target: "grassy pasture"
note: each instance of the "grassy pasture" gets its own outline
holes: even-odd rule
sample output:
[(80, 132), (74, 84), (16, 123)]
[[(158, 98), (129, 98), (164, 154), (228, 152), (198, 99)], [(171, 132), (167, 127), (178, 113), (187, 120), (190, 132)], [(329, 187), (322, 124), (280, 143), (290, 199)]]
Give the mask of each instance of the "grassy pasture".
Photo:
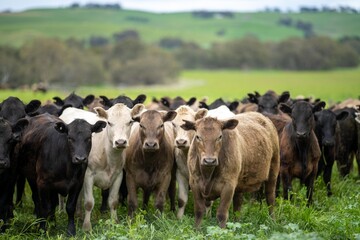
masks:
[[(92, 217), (93, 231), (85, 234), (81, 229), (83, 218), (77, 218), (77, 235), (75, 239), (248, 239), (360, 239), (360, 181), (357, 175), (357, 165), (347, 179), (340, 179), (336, 166), (333, 167), (333, 194), (330, 198), (326, 197), (326, 189), (321, 177), (315, 182), (314, 204), (310, 207), (306, 207), (305, 188), (300, 187), (297, 180), (294, 185), (295, 194), (292, 201), (286, 201), (279, 197), (275, 211), (276, 220), (272, 220), (268, 215), (265, 200), (261, 203), (247, 198), (244, 202), (240, 215), (240, 221), (235, 221), (231, 208), (227, 229), (220, 229), (217, 225), (215, 216), (218, 200), (214, 205), (211, 217), (204, 218), (201, 229), (195, 231), (192, 195), (190, 195), (184, 218), (180, 220), (176, 220), (176, 215), (169, 211), (169, 206), (165, 206), (165, 212), (162, 216), (156, 215), (152, 199), (148, 209), (144, 211), (139, 210), (137, 215), (132, 221), (127, 218), (127, 209), (123, 205), (118, 208), (119, 223), (117, 224), (109, 220), (110, 213), (101, 214), (99, 210), (100, 198), (100, 191), (95, 187), (95, 206)], [(289, 90), (292, 96), (301, 95), (319, 97), (328, 101), (339, 101), (349, 97), (358, 98), (360, 88), (360, 69), (343, 69), (334, 71), (322, 72), (237, 71), (186, 71), (182, 73), (180, 82), (172, 86), (127, 88), (95, 87), (80, 87), (76, 89), (64, 90), (53, 90), (45, 94), (22, 90), (11, 91), (0, 90), (0, 101), (10, 96), (16, 96), (26, 102), (36, 98), (44, 102), (56, 95), (63, 97), (75, 90), (79, 95), (84, 96), (91, 93), (97, 96), (102, 95), (113, 97), (123, 94), (134, 97), (141, 93), (147, 94), (149, 102), (152, 96), (158, 97), (167, 96), (173, 97), (180, 95), (186, 98), (193, 96), (199, 97), (208, 96), (210, 101), (220, 97), (230, 100), (244, 97), (247, 93), (256, 90), (262, 93), (271, 88), (277, 92)], [(63, 212), (56, 212), (56, 227), (52, 222), (48, 233), (38, 234), (36, 221), (33, 215), (33, 205), (29, 188), (27, 187), (22, 207), (16, 207), (14, 220), (10, 229), (4, 234), (0, 235), (0, 239), (66, 239), (67, 215)], [(141, 198), (138, 203), (141, 207)]]
[[(142, 39), (148, 43), (154, 43), (165, 37), (176, 37), (188, 41), (196, 42), (203, 46), (208, 46), (213, 42), (237, 39), (248, 35), (257, 36), (260, 40), (271, 41), (279, 41), (290, 37), (303, 36), (302, 32), (295, 28), (280, 26), (278, 22), (280, 18), (289, 17), (293, 19), (294, 24), (299, 20), (312, 23), (315, 34), (339, 38), (346, 35), (353, 36), (360, 36), (360, 14), (324, 13), (275, 13), (253, 12), (239, 12), (234, 14), (234, 18), (228, 19), (223, 18), (201, 19), (192, 17), (191, 13), (187, 12), (160, 14), (129, 10), (122, 10), (118, 11), (99, 9), (35, 9), (27, 11), (9, 14), (5, 13), (0, 14), (0, 44), (9, 44), (13, 46), (20, 46), (28, 40), (41, 37), (54, 37), (64, 39), (71, 37), (78, 39), (87, 39), (91, 36), (102, 36), (111, 38), (113, 33), (131, 29), (138, 31)], [(217, 31), (223, 31), (225, 35), (218, 35)]]
[(124, 88), (120, 87), (116, 88), (107, 86), (103, 86), (87, 87), (83, 86), (75, 89), (61, 90), (52, 90), (45, 94), (32, 92), (27, 90), (0, 90), (0, 102), (9, 96), (16, 96), (26, 102), (36, 98), (44, 102), (51, 99), (55, 96), (66, 97), (69, 93), (73, 91), (82, 96), (93, 94), (96, 96), (103, 95), (110, 97), (115, 97), (121, 94), (127, 95), (133, 98), (140, 94), (147, 94), (147, 102), (151, 101), (152, 97), (161, 97), (166, 96), (175, 97), (180, 95), (185, 98), (189, 98), (194, 96), (198, 98), (208, 97), (210, 102), (222, 96), (225, 100), (243, 99), (249, 92), (257, 91), (262, 94), (268, 90), (271, 89), (279, 93), (286, 90), (290, 91), (292, 98), (301, 95), (308, 97), (311, 96), (321, 99), (330, 103), (343, 100), (349, 98), (358, 98), (360, 94), (360, 68), (355, 69), (343, 69), (328, 71), (311, 72), (273, 71), (228, 71), (210, 71), (200, 70), (186, 71), (182, 72), (179, 82), (169, 86), (157, 86), (151, 87), (145, 86)]

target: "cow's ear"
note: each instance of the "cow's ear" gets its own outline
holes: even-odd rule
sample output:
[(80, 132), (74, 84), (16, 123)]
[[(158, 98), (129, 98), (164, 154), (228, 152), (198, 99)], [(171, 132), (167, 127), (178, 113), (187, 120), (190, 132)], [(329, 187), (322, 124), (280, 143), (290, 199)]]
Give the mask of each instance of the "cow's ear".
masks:
[(105, 106), (110, 108), (113, 104), (111, 102), (106, 96), (100, 96), (101, 100), (101, 103)]
[(25, 111), (26, 113), (30, 113), (35, 111), (41, 106), (41, 102), (38, 100), (33, 100), (25, 106)]
[(189, 106), (190, 106), (194, 104), (196, 101), (196, 97), (193, 97), (189, 99), (189, 101), (185, 104)]
[(229, 119), (231, 120), (223, 121), (222, 124), (222, 128), (223, 130), (227, 129), (231, 130), (235, 128), (238, 124), (238, 120), (234, 119)]
[(168, 99), (164, 98), (160, 98), (162, 99), (160, 100), (162, 104), (163, 105), (169, 108), (170, 107), (170, 103)]
[(54, 128), (60, 133), (66, 133), (67, 135), (68, 131), (68, 128), (64, 122), (58, 122), (56, 123)]
[(133, 119), (141, 115), (141, 113), (145, 110), (145, 106), (143, 104), (139, 103), (137, 104), (132, 108), (131, 112), (131, 116)]
[(292, 109), (291, 107), (286, 104), (282, 103), (280, 103), (279, 109), (283, 112), (288, 114), (291, 115)]
[(258, 99), (254, 94), (250, 93), (248, 93), (248, 98), (249, 102), (253, 103), (258, 104)]
[(20, 119), (16, 122), (14, 126), (12, 126), (13, 138), (14, 140), (19, 141), (20, 141), (20, 138), (21, 134), (26, 127), (28, 126), (29, 122), (27, 119), (23, 118), (21, 119)]
[(196, 130), (195, 126), (195, 122), (190, 121), (186, 120), (182, 120), (184, 121), (184, 125), (183, 123), (180, 127), (185, 130), (187, 131), (192, 130)]
[(169, 111), (164, 115), (163, 116), (163, 122), (170, 121), (171, 121), (176, 117), (177, 113), (175, 111), (171, 110)]
[(54, 105), (55, 104), (59, 106), (63, 106), (64, 105), (64, 101), (59, 97), (55, 96), (57, 97), (53, 97), (54, 101)]
[(142, 94), (138, 95), (137, 97), (133, 102), (134, 106), (135, 105), (139, 103), (144, 103), (146, 99), (146, 95)]
[(237, 101), (233, 101), (233, 103), (232, 101), (228, 107), (230, 110), (231, 111), (235, 111), (239, 105), (239, 102)]
[(106, 110), (101, 107), (95, 107), (94, 110), (99, 117), (106, 119), (108, 119), (108, 115), (106, 111)]
[(85, 106), (89, 105), (90, 104), (94, 101), (95, 97), (95, 96), (91, 94), (87, 96), (82, 100), (82, 101)]
[(279, 97), (278, 99), (278, 103), (283, 103), (287, 102), (290, 97), (290, 93), (288, 91), (284, 91)]
[(93, 126), (92, 124), (91, 131), (91, 132), (96, 133), (98, 133), (102, 131), (104, 127), (105, 128), (107, 124), (105, 121), (97, 121)]
[(199, 103), (199, 108), (209, 109), (209, 107), (205, 102), (201, 101)]
[(318, 112), (316, 111), (320, 111), (325, 107), (326, 103), (322, 101), (321, 101), (317, 103), (316, 103), (313, 108), (313, 113)]
[(200, 109), (196, 112), (195, 116), (195, 120), (201, 119), (202, 118), (207, 115), (208, 111), (208, 110), (204, 108), (205, 109)]
[(336, 114), (336, 119), (339, 121), (344, 120), (349, 116), (349, 112), (347, 111), (341, 111), (340, 113)]

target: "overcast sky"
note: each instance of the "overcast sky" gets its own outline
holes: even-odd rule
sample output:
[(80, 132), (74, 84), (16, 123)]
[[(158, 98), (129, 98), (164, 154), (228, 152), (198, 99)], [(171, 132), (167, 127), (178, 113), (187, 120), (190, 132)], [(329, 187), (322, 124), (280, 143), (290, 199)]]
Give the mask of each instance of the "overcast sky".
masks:
[(319, 0), (315, 1), (303, 0), (271, 0), (273, 1), (265, 0), (123, 0), (119, 1), (109, 0), (31, 0), (0, 0), (0, 10), (5, 10), (20, 11), (32, 8), (47, 7), (61, 7), (68, 6), (75, 2), (83, 5), (90, 2), (93, 3), (119, 3), (123, 8), (149, 11), (156, 12), (170, 12), (196, 10), (220, 10), (243, 11), (253, 11), (262, 10), (266, 7), (277, 7), (283, 10), (298, 10), (300, 6), (311, 6), (318, 7), (327, 6), (331, 7), (344, 6), (349, 6), (360, 10), (360, 0), (345, 0), (341, 1), (335, 0)]

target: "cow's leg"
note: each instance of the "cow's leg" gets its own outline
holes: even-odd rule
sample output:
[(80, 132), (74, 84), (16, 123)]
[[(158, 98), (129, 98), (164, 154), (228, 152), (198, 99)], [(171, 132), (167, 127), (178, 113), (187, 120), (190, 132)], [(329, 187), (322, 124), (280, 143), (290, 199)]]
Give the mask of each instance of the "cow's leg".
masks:
[(28, 181), (30, 188), (32, 192), (32, 198), (34, 205), (34, 213), (39, 219), (40, 217), (40, 202), (38, 190), (36, 182), (34, 182), (28, 179)]
[(93, 187), (94, 183), (93, 178), (91, 175), (91, 174), (86, 173), (84, 180), (83, 188), (84, 198), (84, 203), (85, 213), (83, 225), (82, 227), (84, 231), (89, 231), (92, 229), (91, 222), (91, 213), (93, 209), (94, 205)]
[(151, 193), (150, 190), (146, 189), (143, 189), (143, 202), (142, 209), (145, 209), (143, 210), (147, 209)]
[[(5, 182), (0, 182), (1, 185), (0, 186), (1, 191), (0, 192), (1, 193), (0, 198), (0, 223), (2, 219), (3, 222), (4, 220), (4, 224), (0, 226), (0, 232), (4, 232), (8, 226), (7, 226), (9, 207), (7, 203), (8, 201), (8, 197), (9, 193), (7, 188)], [(2, 178), (1, 180), (3, 180)]]
[(188, 179), (178, 171), (176, 172), (176, 176), (178, 183), (178, 207), (177, 218), (179, 218), (179, 219), (183, 217), (185, 209), (188, 199), (188, 192), (189, 186)]
[(57, 205), (58, 207), (59, 201), (59, 197), (57, 193), (58, 192), (52, 191), (50, 197), (51, 205), (50, 209), (49, 218), (52, 222), (53, 220), (56, 225), (55, 212)]
[(21, 174), (19, 174), (16, 184), (16, 205), (21, 206), (22, 206), (22, 197), (24, 193), (25, 186), (26, 180), (25, 176)]
[(109, 190), (110, 189), (102, 189), (101, 192), (102, 200), (100, 210), (101, 213), (105, 213), (107, 211), (108, 207)]
[(76, 206), (79, 194), (80, 194), (83, 183), (81, 182), (73, 187), (69, 192), (66, 204), (66, 211), (68, 215), (68, 219), (67, 234), (69, 236), (75, 236), (76, 234), (76, 230), (75, 226), (74, 217), (76, 209)]
[(205, 201), (202, 196), (201, 193), (200, 189), (196, 188), (197, 187), (192, 187), (193, 196), (194, 200), (194, 206), (195, 222), (195, 226), (198, 230), (200, 227), (200, 225), (202, 221), (203, 216), (205, 212)]
[(40, 221), (40, 228), (46, 231), (46, 222), (48, 219), (51, 209), (50, 192), (47, 190), (43, 188), (38, 188), (39, 194), (39, 198), (40, 200), (39, 205), (40, 219), (41, 217), (42, 221)]
[(119, 202), (124, 206), (125, 206), (128, 193), (127, 187), (126, 184), (126, 173), (123, 169), (123, 178), (122, 182), (120, 186), (119, 193)]
[(283, 195), (284, 199), (290, 200), (289, 199), (289, 194), (292, 190), (292, 180), (290, 175), (285, 171), (284, 170), (281, 174), (281, 180), (283, 184)]
[(243, 201), (243, 194), (239, 191), (235, 191), (233, 198), (233, 211), (235, 216), (235, 220), (239, 221), (240, 212)]
[(228, 217), (228, 212), (232, 201), (234, 196), (235, 187), (229, 184), (226, 185), (225, 184), (221, 193), (220, 199), (220, 203), (217, 210), (217, 219), (221, 228), (225, 228)]
[(326, 151), (324, 155), (326, 160), (326, 165), (325, 163), (324, 170), (323, 179), (327, 189), (327, 195), (330, 196), (332, 195), (331, 186), (331, 182), (332, 170), (335, 159), (334, 158), (335, 154), (334, 151), (334, 147), (330, 148), (327, 148), (323, 150)]
[(126, 181), (128, 192), (128, 215), (132, 218), (134, 217), (134, 213), (136, 210), (138, 206), (137, 195), (137, 187), (134, 179), (132, 175), (128, 173), (126, 175)]
[(306, 188), (307, 186), (307, 191), (306, 195), (308, 199), (307, 206), (308, 204), (308, 206), (312, 204), (312, 200), (314, 187), (314, 183), (317, 170), (317, 165), (313, 170), (311, 174), (306, 178), (305, 183)]
[(170, 200), (170, 210), (174, 212), (175, 212), (176, 208), (175, 206), (176, 192), (176, 167), (174, 163), (171, 175), (170, 186), (169, 184), (168, 192)]
[(156, 196), (155, 199), (155, 208), (159, 210), (162, 214), (164, 207), (164, 206), (166, 199), (166, 194), (170, 185), (171, 179), (171, 174), (170, 174), (166, 176), (165, 176), (163, 180), (161, 180), (161, 182), (158, 187), (155, 191)]
[(118, 222), (117, 212), (117, 208), (119, 201), (119, 190), (123, 177), (123, 171), (121, 171), (121, 172), (115, 180), (110, 188), (109, 195), (108, 204), (110, 209), (111, 217), (115, 222)]

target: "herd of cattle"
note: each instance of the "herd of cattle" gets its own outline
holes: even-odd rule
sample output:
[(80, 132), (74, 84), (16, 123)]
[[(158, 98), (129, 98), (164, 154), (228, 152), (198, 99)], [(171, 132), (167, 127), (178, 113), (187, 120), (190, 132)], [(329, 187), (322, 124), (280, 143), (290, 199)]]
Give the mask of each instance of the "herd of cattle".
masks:
[[(276, 198), (282, 183), (284, 199), (292, 190), (292, 180), (297, 177), (307, 188), (308, 205), (312, 203), (315, 177), (322, 175), (327, 188), (328, 197), (332, 194), (331, 185), (331, 174), (335, 159), (341, 176), (349, 175), (355, 155), (359, 165), (360, 125), (359, 100), (348, 100), (326, 109), (324, 101), (307, 99), (291, 99), (288, 91), (279, 95), (271, 90), (262, 95), (256, 92), (241, 101), (225, 102), (220, 98), (211, 103), (193, 98), (187, 101), (180, 97), (172, 99), (165, 97), (145, 105), (146, 95), (139, 95), (134, 101), (125, 95), (110, 99), (104, 96), (96, 98), (92, 95), (83, 98), (73, 93), (64, 99), (54, 96), (54, 102), (43, 105), (37, 99), (25, 104), (16, 97), (10, 97), (0, 102), (0, 227), (3, 232), (9, 225), (14, 207), (21, 202), (26, 179), (30, 186), (36, 216), (41, 219), (54, 220), (56, 207), (59, 203), (59, 195), (67, 196), (66, 207), (68, 218), (67, 234), (72, 235), (76, 233), (74, 218), (77, 210), (85, 209), (83, 229), (87, 231), (91, 230), (91, 213), (94, 206), (93, 187), (102, 188), (102, 211), (109, 207), (112, 219), (117, 220), (117, 208), (119, 201), (127, 201), (128, 215), (133, 217), (138, 206), (137, 194), (140, 187), (143, 192), (143, 207), (147, 206), (150, 196), (154, 195), (155, 208), (162, 212), (167, 198), (170, 199), (171, 210), (175, 211), (176, 188), (178, 192), (178, 204), (177, 217), (182, 218), (188, 199), (188, 194), (191, 189), (194, 198), (195, 226), (199, 228), (204, 214), (211, 209), (213, 199), (221, 198), (216, 215), (220, 226), (225, 228), (231, 201), (235, 212), (240, 210), (244, 193), (262, 191), (272, 216)], [(40, 228), (46, 229), (46, 221), (40, 221)], [(16, 202), (13, 202), (16, 188)]]

